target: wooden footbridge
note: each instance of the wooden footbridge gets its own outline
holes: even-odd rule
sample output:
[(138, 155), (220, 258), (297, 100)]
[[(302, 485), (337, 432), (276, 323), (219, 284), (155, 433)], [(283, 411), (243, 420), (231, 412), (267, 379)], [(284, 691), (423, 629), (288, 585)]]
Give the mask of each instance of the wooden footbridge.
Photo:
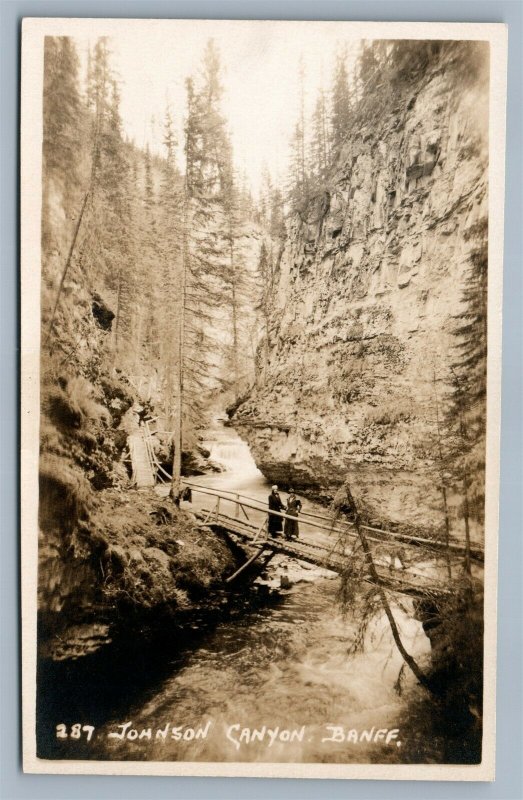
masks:
[[(383, 587), (395, 592), (415, 597), (435, 597), (450, 594), (452, 577), (461, 573), (465, 554), (465, 545), (459, 542), (446, 543), (419, 536), (411, 536), (339, 519), (306, 511), (299, 512), (299, 539), (286, 539), (281, 534), (277, 537), (267, 535), (268, 515), (266, 502), (233, 492), (219, 491), (185, 480), (184, 485), (191, 489), (193, 512), (201, 528), (225, 535), (245, 548), (248, 557), (245, 563), (226, 581), (231, 582), (258, 559), (269, 559), (278, 553), (341, 574), (345, 572), (352, 558), (359, 553), (361, 558), (361, 537), (363, 533), (374, 569), (366, 570), (361, 579), (374, 583), (378, 580)], [(471, 556), (480, 564), (483, 559), (483, 552), (476, 546)], [(289, 517), (284, 513), (270, 512), (283, 520)], [(368, 556), (362, 559), (364, 566), (370, 560)]]
[[(355, 523), (343, 517), (335, 519), (327, 515), (301, 510), (299, 517), (299, 538), (295, 539), (269, 536), (267, 531), (268, 515), (267, 502), (231, 491), (213, 489), (191, 481), (183, 480), (184, 487), (190, 488), (192, 497), (191, 504), (181, 503), (193, 512), (199, 527), (226, 536), (246, 549), (246, 562), (226, 580), (232, 582), (259, 559), (268, 560), (279, 553), (342, 575), (357, 557), (362, 555), (362, 544), (366, 550), (362, 580), (374, 583), (379, 582), (383, 588), (415, 597), (441, 597), (454, 590), (456, 577), (461, 574), (466, 553), (465, 542), (454, 539), (448, 542)], [(152, 439), (154, 432), (147, 422), (128, 438), (133, 470), (133, 480), (138, 487), (154, 486), (158, 478), (162, 481), (170, 480), (170, 476), (163, 471), (156, 458)], [(473, 545), (469, 556), (480, 565), (483, 561), (483, 549), (478, 545)], [(270, 512), (284, 521), (287, 517), (285, 513)]]

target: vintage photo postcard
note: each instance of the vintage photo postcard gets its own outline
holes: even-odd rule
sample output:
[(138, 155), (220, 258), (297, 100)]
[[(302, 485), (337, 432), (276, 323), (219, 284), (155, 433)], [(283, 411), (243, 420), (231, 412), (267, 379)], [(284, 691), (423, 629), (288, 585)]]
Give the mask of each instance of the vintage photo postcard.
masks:
[(501, 25), (320, 22), (26, 19), (23, 24), (21, 201), (22, 279), (22, 574), (24, 766), (27, 772), (467, 780), (494, 780), (497, 530), (504, 176), (506, 29)]

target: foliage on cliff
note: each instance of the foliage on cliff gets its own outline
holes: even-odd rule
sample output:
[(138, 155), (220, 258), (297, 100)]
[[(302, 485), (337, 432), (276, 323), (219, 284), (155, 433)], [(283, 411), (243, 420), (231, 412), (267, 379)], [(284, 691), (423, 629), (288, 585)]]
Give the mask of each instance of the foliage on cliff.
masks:
[[(234, 570), (234, 559), (224, 543), (195, 526), (188, 517), (152, 492), (128, 493), (119, 489), (108, 489), (93, 495), (86, 492), (86, 486), (78, 486), (78, 474), (67, 474), (62, 462), (53, 465), (53, 480), (58, 491), (46, 493), (49, 499), (63, 503), (64, 514), (62, 530), (50, 529), (44, 518), (40, 548), (39, 598), (42, 653), (54, 659), (77, 657), (103, 644), (119, 624), (130, 625), (133, 619), (146, 619), (149, 611), (169, 617), (209, 605), (214, 591), (221, 583), (224, 575)], [(105, 628), (93, 641), (93, 625)], [(64, 502), (66, 489), (69, 493), (70, 505)], [(86, 627), (87, 637), (85, 641), (82, 626)]]
[[(169, 421), (174, 357), (171, 310), (179, 290), (172, 260), (182, 245), (180, 229), (174, 225), (177, 242), (173, 246), (172, 233), (183, 183), (175, 163), (169, 115), (166, 120), (166, 159), (139, 150), (124, 139), (121, 121), (119, 87), (112, 69), (108, 41), (102, 37), (90, 51), (86, 81), (82, 84), (74, 41), (66, 37), (45, 37), (43, 109), (42, 302), (39, 602), (44, 620), (64, 611), (63, 619), (89, 611), (97, 602), (105, 609), (127, 605), (144, 608), (163, 603), (183, 606), (194, 592), (206, 589), (223, 568), (227, 556), (221, 545), (195, 544), (199, 536), (181, 513), (164, 519), (159, 528), (150, 512), (158, 514), (158, 499), (152, 496), (121, 508), (130, 481), (124, 458), (127, 437), (126, 414), (146, 403), (137, 386), (137, 377), (148, 378), (150, 400)], [(202, 114), (191, 120), (192, 166), (198, 174), (201, 127), (205, 121), (203, 89), (195, 96)], [(183, 355), (200, 353), (201, 338), (198, 334)], [(208, 199), (199, 186), (198, 202), (203, 206)], [(143, 550), (140, 566), (134, 562), (141, 546)], [(197, 409), (199, 396), (192, 397), (192, 410)], [(228, 228), (229, 245), (235, 237)]]
[(484, 68), (484, 49), (473, 42), (462, 42), (373, 40), (362, 42), (354, 64), (349, 69), (347, 48), (341, 48), (337, 54), (329, 89), (319, 87), (311, 118), (307, 119), (304, 110), (304, 97), (306, 86), (304, 66), (300, 63), (300, 110), (294, 138), (289, 194), (292, 210), (301, 216), (307, 213), (309, 205), (318, 197), (331, 191), (336, 170), (344, 166), (348, 143), (363, 129), (368, 130), (374, 125), (381, 127), (386, 119), (401, 103), (404, 95), (414, 104), (416, 95), (437, 71), (450, 73), (465, 88), (476, 80)]

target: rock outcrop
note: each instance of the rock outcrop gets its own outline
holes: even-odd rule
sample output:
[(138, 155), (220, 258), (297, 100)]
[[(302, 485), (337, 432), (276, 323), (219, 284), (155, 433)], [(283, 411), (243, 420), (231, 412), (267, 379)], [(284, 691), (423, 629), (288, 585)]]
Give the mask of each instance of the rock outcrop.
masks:
[(348, 478), (356, 496), (372, 508), (377, 518), (433, 527), (443, 522), (434, 464), (437, 407), (449, 386), (457, 317), (463, 312), (462, 298), (466, 268), (479, 235), (485, 237), (487, 210), (487, 101), (488, 61), (479, 44), (472, 57), (461, 57), (459, 49), (443, 47), (418, 82), (405, 84), (383, 108), (378, 97), (369, 106), (347, 139), (327, 189), (310, 200), (305, 210), (291, 219), (275, 294), (268, 368), (249, 397), (234, 412), (232, 424), (248, 442), (258, 466), (271, 482), (327, 498)]

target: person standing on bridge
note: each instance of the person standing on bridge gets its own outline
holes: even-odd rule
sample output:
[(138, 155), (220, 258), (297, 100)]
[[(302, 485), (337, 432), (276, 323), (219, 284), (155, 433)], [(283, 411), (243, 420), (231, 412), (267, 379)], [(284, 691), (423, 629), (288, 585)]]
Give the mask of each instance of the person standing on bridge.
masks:
[(268, 523), (268, 532), (270, 536), (277, 537), (282, 532), (282, 518), (270, 512), (276, 512), (280, 513), (284, 512), (284, 506), (279, 494), (277, 485), (273, 485), (271, 493), (268, 499), (269, 512)]
[(299, 529), (297, 517), (300, 512), (302, 507), (302, 503), (296, 495), (293, 488), (290, 488), (286, 511), (287, 517), (285, 520), (284, 529), (284, 535), (286, 539), (297, 539), (299, 536)]

